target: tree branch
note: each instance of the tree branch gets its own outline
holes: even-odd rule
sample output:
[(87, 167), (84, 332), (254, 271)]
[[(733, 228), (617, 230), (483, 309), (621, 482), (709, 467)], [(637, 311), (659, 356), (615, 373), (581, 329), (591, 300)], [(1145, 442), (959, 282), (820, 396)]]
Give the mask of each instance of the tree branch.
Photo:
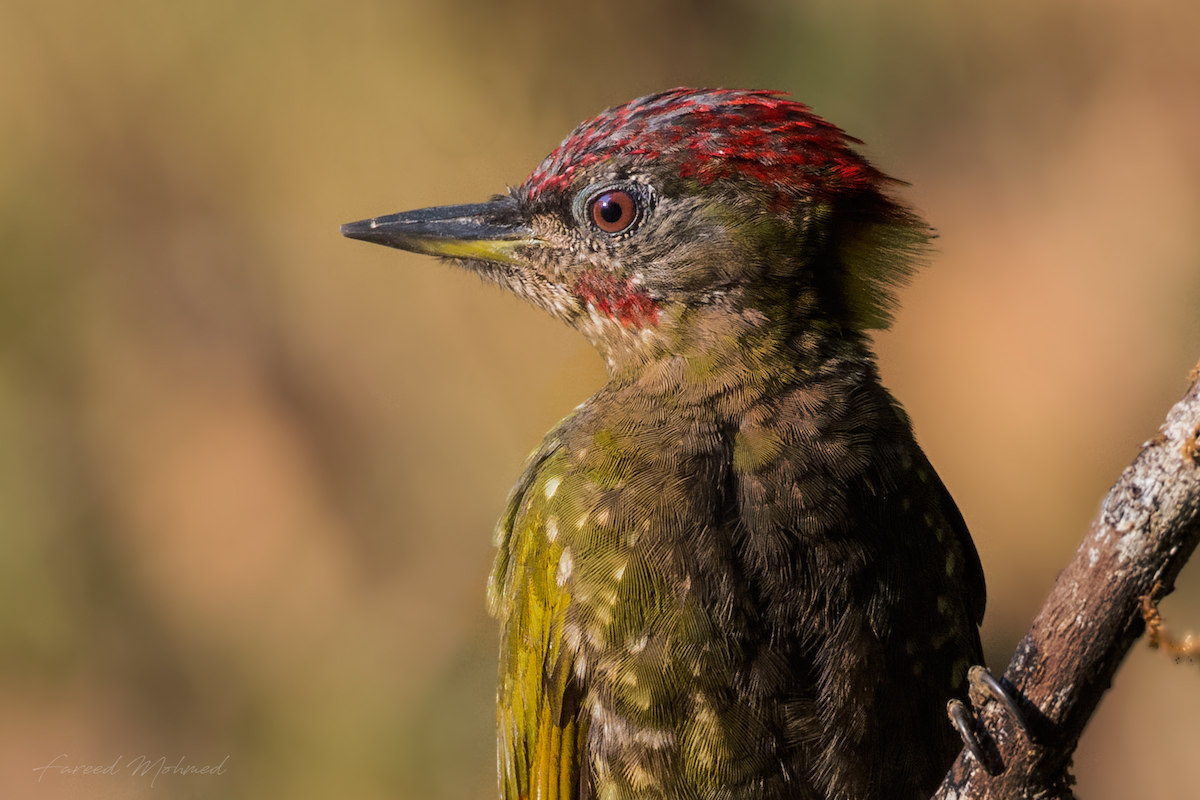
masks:
[(1200, 368), (1198, 364), (1185, 397), (1171, 409), (1157, 436), (1148, 442), (1112, 488), (1071, 563), (1059, 575), (1053, 590), (1015, 652), (1003, 678), (1029, 723), (1029, 737), (1024, 736), (998, 702), (971, 689), (982, 736), (997, 761), (994, 775), (964, 749), (934, 797), (938, 800), (1034, 798), (1073, 798), (1068, 767), (1085, 726), (1134, 641), (1145, 631), (1147, 618), (1157, 624), (1157, 603), (1174, 588), (1174, 581), (1200, 540)]

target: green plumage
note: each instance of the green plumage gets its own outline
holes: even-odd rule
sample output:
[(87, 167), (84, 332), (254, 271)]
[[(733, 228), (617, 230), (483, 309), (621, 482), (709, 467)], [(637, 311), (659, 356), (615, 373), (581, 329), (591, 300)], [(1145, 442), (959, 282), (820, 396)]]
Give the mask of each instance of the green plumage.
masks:
[[(873, 797), (886, 785), (889, 797), (915, 797), (926, 791), (959, 745), (942, 712), (946, 699), (963, 694), (967, 666), (980, 660), (976, 625), (982, 614), (982, 573), (960, 516), (910, 435), (903, 415), (857, 362), (830, 361), (823, 381), (800, 374), (774, 391), (736, 385), (710, 396), (663, 384), (657, 397), (637, 382), (609, 386), (551, 433), (519, 483), (499, 530), (499, 555), (489, 593), (503, 632), (499, 712), (502, 778), (507, 800), (543, 795), (567, 774), (576, 796), (625, 797)], [(710, 410), (729, 404), (730, 416), (714, 418)]]
[(497, 530), (498, 555), (488, 597), (502, 632), (497, 715), (501, 800), (912, 800), (930, 795), (960, 745), (943, 712), (949, 699), (965, 697), (967, 668), (982, 661), (977, 630), (984, 608), (983, 572), (962, 518), (913, 437), (908, 418), (879, 382), (865, 330), (886, 325), (893, 298), (930, 236), (924, 223), (884, 191), (892, 183), (849, 148), (852, 140), (802, 107), (767, 93), (678, 90), (620, 106), (581, 126), (517, 189), (488, 203), (409, 212), (345, 226), (347, 235), (420, 252), (447, 255), (573, 325), (595, 344), (609, 367), (609, 383), (550, 432), (522, 475)]

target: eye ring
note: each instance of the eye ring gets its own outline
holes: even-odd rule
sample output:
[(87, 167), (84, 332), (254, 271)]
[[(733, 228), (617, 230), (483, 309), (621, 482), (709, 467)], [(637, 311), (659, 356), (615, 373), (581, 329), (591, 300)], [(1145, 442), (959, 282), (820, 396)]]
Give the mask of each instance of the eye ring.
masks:
[(576, 195), (572, 205), (573, 216), (580, 227), (613, 239), (621, 239), (632, 234), (653, 210), (655, 206), (655, 198), (652, 186), (638, 181), (615, 181), (610, 183), (592, 184)]
[(637, 220), (640, 215), (639, 202), (628, 192), (618, 187), (596, 195), (588, 204), (588, 215), (592, 223), (603, 232), (610, 234), (617, 234), (628, 230)]

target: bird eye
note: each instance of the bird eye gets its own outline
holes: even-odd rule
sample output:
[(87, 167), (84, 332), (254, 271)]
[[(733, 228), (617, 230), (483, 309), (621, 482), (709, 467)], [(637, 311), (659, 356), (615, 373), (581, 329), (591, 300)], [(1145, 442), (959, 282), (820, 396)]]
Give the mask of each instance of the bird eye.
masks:
[(630, 194), (623, 190), (615, 189), (600, 194), (591, 201), (589, 213), (592, 221), (601, 231), (612, 234), (619, 233), (628, 229), (636, 220), (638, 216), (638, 205)]

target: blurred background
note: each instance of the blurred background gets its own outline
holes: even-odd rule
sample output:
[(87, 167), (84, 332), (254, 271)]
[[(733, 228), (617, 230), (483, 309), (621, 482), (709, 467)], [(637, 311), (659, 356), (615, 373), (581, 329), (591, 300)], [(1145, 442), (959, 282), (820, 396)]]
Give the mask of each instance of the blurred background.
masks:
[[(936, 261), (905, 290), (896, 326), (876, 338), (886, 382), (911, 412), (919, 437), (970, 523), (990, 581), (985, 640), (992, 665), (1002, 667), (1112, 484), (1181, 393), (1200, 351), (1200, 12), (1194, 0), (819, 2), (680, 0), (645, 4), (517, 2), (4, 0), (0, 15), (0, 798), (323, 798), (461, 800), (495, 797), (492, 723), (497, 636), (483, 609), (491, 530), (524, 459), (549, 427), (603, 383), (601, 362), (578, 335), (460, 270), (338, 236), (338, 223), (411, 208), (481, 200), (518, 182), (580, 121), (609, 105), (679, 84), (784, 89), (863, 140), (881, 168), (914, 184), (905, 194), (941, 233)], [(1138, 643), (1090, 727), (1075, 761), (1081, 798), (1196, 797), (1200, 728), (1200, 665), (1176, 663)], [(219, 775), (67, 775), (41, 765), (122, 765), (139, 756), (171, 766), (225, 766)], [(1176, 632), (1200, 629), (1200, 565), (1189, 565), (1163, 610)]]

